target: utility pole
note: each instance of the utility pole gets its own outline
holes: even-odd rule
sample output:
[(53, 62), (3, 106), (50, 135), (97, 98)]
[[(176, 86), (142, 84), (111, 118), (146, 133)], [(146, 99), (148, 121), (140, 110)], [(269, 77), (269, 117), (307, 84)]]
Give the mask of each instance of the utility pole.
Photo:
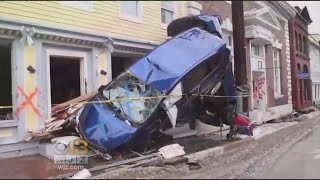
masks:
[[(247, 77), (247, 71), (246, 64), (247, 66), (246, 58), (245, 37), (244, 16), (243, 5), (243, 1), (232, 1), (231, 8), (232, 6), (232, 13), (233, 33), (234, 63), (234, 72), (235, 82), (237, 86), (241, 86), (246, 85), (248, 84)], [(238, 98), (242, 111), (248, 113), (248, 106), (249, 104), (248, 97), (244, 97), (242, 98)]]

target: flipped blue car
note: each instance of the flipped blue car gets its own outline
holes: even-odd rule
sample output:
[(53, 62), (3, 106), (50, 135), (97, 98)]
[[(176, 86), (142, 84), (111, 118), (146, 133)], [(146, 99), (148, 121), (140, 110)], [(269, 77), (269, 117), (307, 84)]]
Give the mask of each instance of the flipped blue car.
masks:
[[(230, 124), (236, 101), (232, 96), (236, 95), (229, 50), (221, 38), (221, 29), (218, 18), (211, 16), (192, 16), (190, 17), (177, 19), (168, 26), (168, 35), (175, 37), (162, 44), (137, 62), (111, 82), (105, 86), (100, 87), (99, 91), (90, 101), (109, 101), (105, 103), (94, 103), (85, 105), (79, 117), (78, 128), (81, 137), (87, 141), (91, 147), (102, 152), (110, 152), (119, 149), (142, 151), (151, 142), (170, 137), (165, 131), (189, 122), (194, 129), (194, 120), (199, 119), (205, 123), (217, 126), (223, 124)], [(213, 97), (213, 95), (228, 96), (221, 98)]]

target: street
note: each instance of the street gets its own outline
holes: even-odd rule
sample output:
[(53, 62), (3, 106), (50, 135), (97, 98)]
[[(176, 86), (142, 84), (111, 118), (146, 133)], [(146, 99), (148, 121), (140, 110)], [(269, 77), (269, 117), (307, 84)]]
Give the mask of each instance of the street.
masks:
[(267, 169), (267, 171), (263, 173), (262, 178), (297, 178), (299, 179), (320, 178), (320, 173), (319, 169), (320, 163), (320, 128), (316, 128), (308, 137), (294, 145), (291, 149), (275, 162), (271, 169)]
[(195, 169), (188, 164), (182, 164), (175, 166), (154, 167), (133, 169), (129, 169), (122, 172), (115, 172), (106, 174), (98, 177), (107, 179), (120, 178), (145, 178), (194, 179), (207, 179), (242, 178), (246, 179), (251, 178), (320, 178), (320, 172), (317, 172), (317, 168), (320, 163), (320, 141), (319, 143), (320, 128), (318, 127), (320, 120), (316, 118), (313, 118), (308, 120), (304, 120), (289, 127), (264, 136), (251, 143), (242, 145), (235, 150), (218, 157), (210, 157), (197, 161), (201, 167)]

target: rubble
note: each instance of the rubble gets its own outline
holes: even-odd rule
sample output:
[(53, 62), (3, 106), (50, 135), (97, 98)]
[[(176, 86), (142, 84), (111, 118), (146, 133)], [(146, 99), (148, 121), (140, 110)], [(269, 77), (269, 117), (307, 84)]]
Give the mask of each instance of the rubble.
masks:
[(172, 145), (168, 145), (163, 147), (159, 149), (159, 153), (166, 159), (168, 159), (184, 155), (185, 154), (185, 150), (184, 152), (183, 147), (178, 144), (170, 144)]
[(45, 121), (45, 128), (40, 130), (36, 131), (29, 132), (29, 137), (25, 140), (27, 141), (52, 139), (52, 138), (64, 136), (69, 135), (79, 135), (74, 133), (76, 132), (77, 117), (80, 111), (84, 105), (84, 102), (88, 100), (94, 96), (97, 92), (92, 93), (84, 95), (73, 99), (61, 104), (52, 107), (52, 113), (51, 116), (53, 117)]
[(88, 169), (84, 169), (80, 171), (70, 178), (73, 179), (87, 179), (91, 177), (92, 176), (89, 170)]

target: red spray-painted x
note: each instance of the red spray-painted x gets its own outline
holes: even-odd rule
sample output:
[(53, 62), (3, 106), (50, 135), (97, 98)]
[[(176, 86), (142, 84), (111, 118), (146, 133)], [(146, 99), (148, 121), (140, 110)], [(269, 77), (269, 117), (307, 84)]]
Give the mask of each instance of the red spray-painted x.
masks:
[(34, 105), (31, 100), (38, 92), (38, 88), (36, 88), (34, 92), (33, 92), (28, 96), (22, 88), (18, 86), (18, 89), (20, 93), (24, 96), (26, 100), (17, 108), (17, 116), (23, 108), (28, 104), (29, 104), (38, 116), (42, 116), (41, 115), (39, 111)]

